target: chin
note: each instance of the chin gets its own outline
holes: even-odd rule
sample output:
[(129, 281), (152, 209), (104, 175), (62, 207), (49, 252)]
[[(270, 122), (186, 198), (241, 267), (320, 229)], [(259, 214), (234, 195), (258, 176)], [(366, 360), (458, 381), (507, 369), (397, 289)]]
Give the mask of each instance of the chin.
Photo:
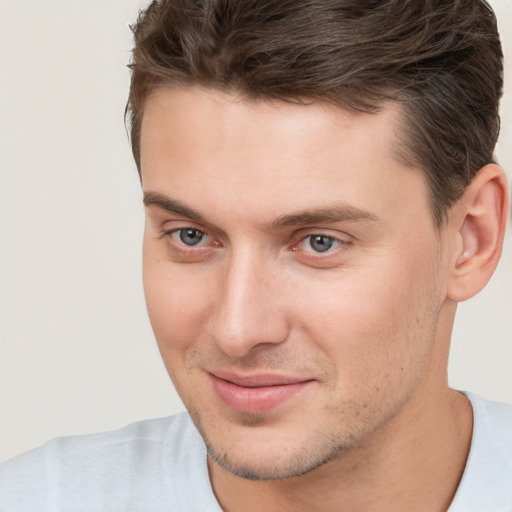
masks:
[(224, 470), (240, 478), (255, 481), (264, 481), (290, 479), (296, 477), (298, 477), (313, 471), (336, 458), (343, 451), (343, 447), (333, 447), (330, 454), (323, 454), (323, 459), (318, 453), (314, 455), (310, 453), (300, 451), (287, 459), (276, 462), (275, 453), (270, 453), (262, 460), (246, 460), (246, 458), (240, 459), (234, 454), (228, 454), (216, 451), (212, 446), (207, 445), (207, 450), (210, 458)]
[(205, 443), (209, 458), (221, 468), (233, 475), (247, 480), (262, 481), (287, 479), (303, 475), (316, 469), (339, 457), (351, 447), (350, 443), (338, 436), (329, 435), (319, 429), (308, 434), (302, 430), (300, 438), (288, 430), (281, 432), (274, 427), (247, 421), (236, 427), (237, 432), (230, 428), (223, 429), (218, 425), (207, 424), (209, 428), (205, 429), (202, 421), (196, 414), (190, 414)]

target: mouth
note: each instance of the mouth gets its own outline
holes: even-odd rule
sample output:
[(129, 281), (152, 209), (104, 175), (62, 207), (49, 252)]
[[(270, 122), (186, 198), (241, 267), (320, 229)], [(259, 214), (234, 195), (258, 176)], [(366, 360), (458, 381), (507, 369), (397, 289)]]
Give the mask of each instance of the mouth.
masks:
[(209, 374), (214, 390), (220, 401), (230, 409), (236, 412), (254, 415), (261, 415), (291, 400), (312, 384), (314, 380), (287, 376), (270, 374), (240, 375), (228, 372), (209, 372)]

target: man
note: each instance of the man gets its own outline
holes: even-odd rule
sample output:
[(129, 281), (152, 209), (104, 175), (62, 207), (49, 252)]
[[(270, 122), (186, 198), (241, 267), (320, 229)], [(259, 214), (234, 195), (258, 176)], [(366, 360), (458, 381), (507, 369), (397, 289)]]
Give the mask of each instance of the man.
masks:
[(0, 510), (292, 511), (512, 511), (512, 408), (448, 388), (446, 372), (450, 338), (457, 303), (477, 294), (490, 278), (499, 260), (509, 206), (506, 178), (492, 157), (499, 129), (498, 104), (502, 89), (502, 57), (493, 13), (483, 0), (349, 2), (305, 1), (161, 0), (142, 12), (136, 25), (129, 103), (132, 147), (141, 178), (146, 214), (144, 242), (144, 283), (149, 315), (165, 365), (190, 414), (138, 423), (117, 432), (57, 440), (7, 463), (0, 471)]

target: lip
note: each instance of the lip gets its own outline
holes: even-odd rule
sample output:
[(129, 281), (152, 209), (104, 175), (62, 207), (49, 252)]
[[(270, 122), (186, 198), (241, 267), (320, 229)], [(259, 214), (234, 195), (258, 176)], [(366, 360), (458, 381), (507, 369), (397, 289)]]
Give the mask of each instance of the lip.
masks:
[(265, 413), (290, 400), (311, 384), (314, 380), (287, 376), (271, 374), (240, 375), (229, 372), (218, 371), (209, 373), (214, 390), (222, 402), (231, 409), (237, 412), (256, 415)]

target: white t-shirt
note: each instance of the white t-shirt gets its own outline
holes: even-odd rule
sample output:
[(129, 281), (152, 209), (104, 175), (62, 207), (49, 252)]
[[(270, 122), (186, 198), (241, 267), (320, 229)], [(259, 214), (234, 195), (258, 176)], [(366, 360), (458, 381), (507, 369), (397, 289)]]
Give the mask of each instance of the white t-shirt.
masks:
[[(172, 417), (143, 421), (112, 432), (55, 439), (28, 453), (10, 460), (0, 467), (0, 512), (76, 512), (80, 511), (95, 512), (222, 512), (210, 485), (206, 461), (206, 450), (203, 442), (187, 414), (183, 413)], [(464, 474), (449, 512), (512, 512), (512, 406), (487, 401), (468, 392), (474, 410), (474, 429), (470, 452)]]

